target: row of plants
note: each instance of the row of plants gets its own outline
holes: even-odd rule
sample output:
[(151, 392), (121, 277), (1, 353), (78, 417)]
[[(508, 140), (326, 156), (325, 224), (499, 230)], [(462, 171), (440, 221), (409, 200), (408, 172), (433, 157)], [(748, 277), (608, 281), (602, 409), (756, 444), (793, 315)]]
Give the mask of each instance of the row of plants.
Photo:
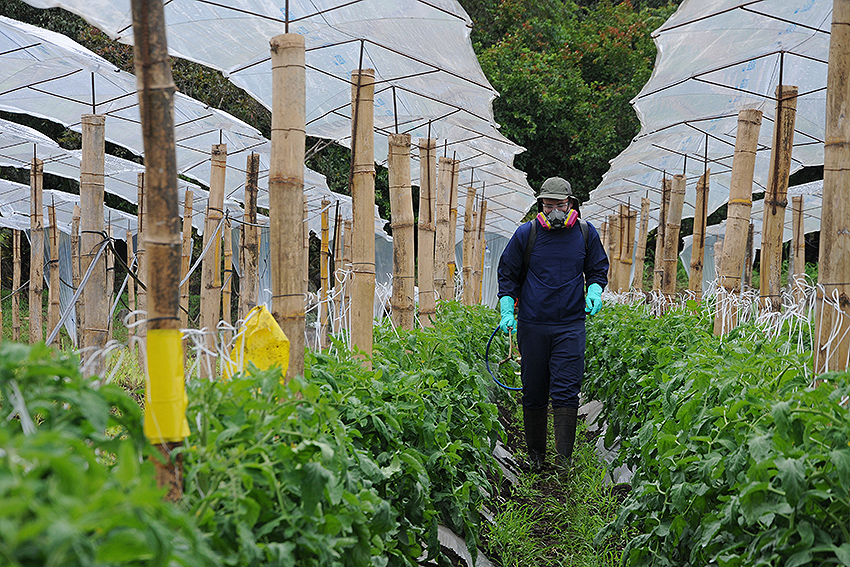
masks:
[(0, 563), (11, 565), (299, 565), (417, 565), (421, 561), (444, 565), (436, 530), (441, 523), (464, 537), (475, 555), (481, 531), (480, 508), (494, 492), (489, 478), (499, 478), (491, 448), (504, 434), (481, 355), (488, 333), (497, 323), (495, 312), (486, 308), (464, 308), (452, 302), (441, 305), (434, 328), (398, 333), (389, 325), (377, 327), (371, 370), (339, 344), (322, 353), (308, 353), (305, 375), (283, 385), (278, 371), (255, 371), (231, 379), (188, 383), (190, 436), (180, 449), (185, 472), (184, 499), (175, 505), (162, 502), (163, 490), (155, 488), (151, 448), (142, 435), (140, 405), (120, 387), (80, 376), (76, 358), (39, 345), (0, 344), (0, 500)]
[(633, 490), (616, 519), (597, 535), (598, 542), (627, 528), (635, 534), (623, 554), (623, 564), (663, 566), (850, 565), (850, 420), (847, 405), (850, 383), (849, 373), (829, 373), (813, 381), (811, 353), (790, 349), (783, 339), (750, 325), (743, 325), (721, 339), (712, 334), (711, 306), (690, 305), (669, 311), (661, 317), (652, 317), (645, 306), (609, 306), (589, 322), (585, 395), (604, 401), (607, 444), (620, 437), (620, 461), (634, 467)]

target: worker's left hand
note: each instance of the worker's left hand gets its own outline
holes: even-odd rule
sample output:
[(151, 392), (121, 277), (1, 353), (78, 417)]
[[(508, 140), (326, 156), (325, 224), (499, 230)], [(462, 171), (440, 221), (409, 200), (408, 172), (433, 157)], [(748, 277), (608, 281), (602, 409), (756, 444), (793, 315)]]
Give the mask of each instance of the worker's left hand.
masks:
[(602, 288), (599, 284), (593, 283), (588, 288), (586, 299), (586, 306), (585, 311), (592, 316), (598, 313), (602, 306)]

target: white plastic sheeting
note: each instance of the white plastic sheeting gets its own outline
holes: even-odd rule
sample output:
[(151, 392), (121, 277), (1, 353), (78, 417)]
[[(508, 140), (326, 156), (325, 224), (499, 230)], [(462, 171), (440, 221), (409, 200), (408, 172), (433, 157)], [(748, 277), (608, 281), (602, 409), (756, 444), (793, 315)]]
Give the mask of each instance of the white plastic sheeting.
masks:
[[(172, 0), (164, 4), (170, 53), (221, 70), (229, 79), (271, 109), (271, 70), (268, 41), (287, 30), (305, 36), (307, 72), (307, 134), (350, 143), (351, 90), (350, 73), (357, 68), (373, 68), (376, 74), (375, 125), (377, 133), (407, 132), (416, 138), (437, 137), (449, 156), (456, 156), (476, 183), (486, 184), (488, 193), (488, 230), (509, 236), (535, 199), (523, 173), (513, 168), (513, 157), (523, 149), (499, 134), (490, 106), (496, 94), (480, 69), (469, 39), (469, 17), (455, 0), (270, 0), (234, 0), (225, 4), (198, 0)], [(119, 41), (133, 43), (130, 0), (27, 0), (35, 7), (62, 7), (81, 16)], [(376, 158), (380, 162), (386, 159), (387, 143), (385, 135), (376, 137)], [(411, 171), (414, 184), (418, 184), (418, 164), (414, 163)], [(464, 203), (458, 205), (462, 216)]]
[(833, 0), (684, 0), (675, 14), (654, 35), (659, 54), (650, 80), (632, 102), (641, 121), (641, 131), (628, 148), (618, 155), (582, 210), (586, 218), (599, 222), (619, 205), (628, 203), (638, 209), (641, 197), (648, 196), (651, 202), (649, 229), (657, 227), (662, 175), (687, 174), (687, 191), (683, 217), (693, 216), (696, 182), (706, 165), (711, 169), (709, 213), (727, 201), (738, 114), (744, 108), (756, 108), (763, 112), (754, 178), (753, 193), (765, 191), (775, 111), (775, 92), (778, 84), (793, 85), (799, 89), (791, 173), (803, 167), (822, 164), (828, 54)]

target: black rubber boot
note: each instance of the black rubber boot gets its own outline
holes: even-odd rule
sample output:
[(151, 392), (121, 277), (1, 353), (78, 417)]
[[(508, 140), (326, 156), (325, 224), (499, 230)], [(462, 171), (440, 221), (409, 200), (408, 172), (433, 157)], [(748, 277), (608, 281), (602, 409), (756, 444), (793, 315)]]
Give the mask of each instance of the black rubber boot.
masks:
[(577, 422), (577, 407), (558, 407), (553, 409), (555, 443), (556, 451), (559, 457), (559, 464), (568, 469), (573, 452)]
[(548, 408), (533, 410), (523, 407), (523, 414), (524, 428), (530, 467), (531, 471), (537, 473), (542, 471), (545, 467), (545, 463), (548, 417)]

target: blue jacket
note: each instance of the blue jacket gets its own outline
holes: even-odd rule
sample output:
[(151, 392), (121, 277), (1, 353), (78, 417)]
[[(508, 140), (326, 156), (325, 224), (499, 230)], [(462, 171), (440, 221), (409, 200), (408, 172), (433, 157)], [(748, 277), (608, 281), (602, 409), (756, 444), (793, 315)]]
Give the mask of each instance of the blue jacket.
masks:
[(596, 282), (604, 289), (606, 285), (609, 262), (596, 229), (588, 222), (588, 237), (590, 241), (586, 247), (578, 222), (571, 227), (557, 230), (547, 230), (538, 224), (536, 237), (531, 253), (525, 283), (520, 284), (522, 262), (532, 223), (539, 223), (535, 218), (519, 227), (509, 241), (500, 259), (498, 269), (499, 297), (508, 296), (519, 300), (518, 320), (538, 324), (563, 324), (585, 319), (585, 286)]

